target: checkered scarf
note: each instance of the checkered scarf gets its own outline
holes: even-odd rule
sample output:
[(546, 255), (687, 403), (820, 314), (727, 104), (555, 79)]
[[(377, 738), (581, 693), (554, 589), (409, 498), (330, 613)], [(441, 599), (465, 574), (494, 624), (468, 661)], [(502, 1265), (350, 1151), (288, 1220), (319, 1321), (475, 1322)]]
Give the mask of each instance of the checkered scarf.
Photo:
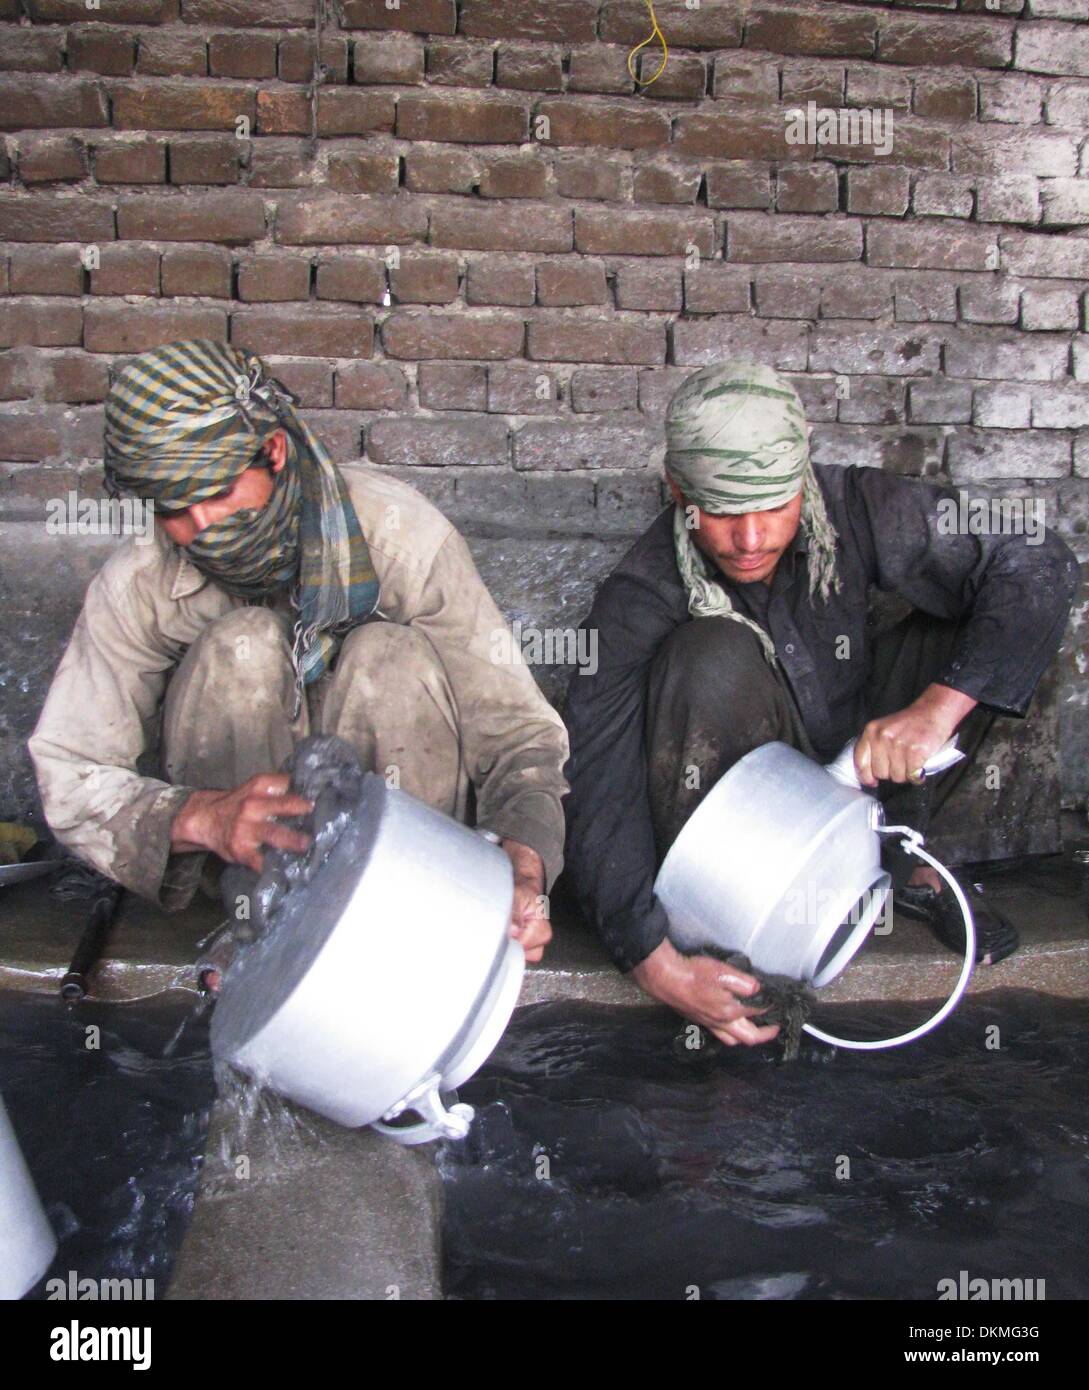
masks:
[(241, 511), (203, 529), (185, 551), (194, 564), (230, 592), (253, 601), (294, 580), (290, 601), (298, 613), (292, 653), (297, 679), (296, 716), (301, 706), (304, 688), (327, 671), (344, 635), (374, 611), (380, 598), (376, 573), (344, 481), (321, 442), (298, 416), (293, 395), (270, 375), (258, 356), (212, 341), (190, 340), (157, 347), (130, 360), (113, 380), (105, 405), (105, 472), (109, 490), (151, 500), (161, 512), (179, 511), (225, 491), (245, 469), (263, 462), (261, 446), (280, 427), (288, 437), (287, 464), (276, 476), (272, 497), (264, 508)]

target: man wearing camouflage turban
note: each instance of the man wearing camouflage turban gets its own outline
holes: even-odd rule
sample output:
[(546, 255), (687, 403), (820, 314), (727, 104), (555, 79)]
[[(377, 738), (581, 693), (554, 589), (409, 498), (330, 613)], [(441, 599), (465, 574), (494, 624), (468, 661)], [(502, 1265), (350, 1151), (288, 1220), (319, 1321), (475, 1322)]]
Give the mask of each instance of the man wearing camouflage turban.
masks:
[[(1059, 644), (1077, 581), (1077, 564), (1053, 534), (1036, 547), (1023, 535), (967, 535), (941, 525), (951, 489), (865, 467), (814, 465), (803, 407), (796, 388), (771, 368), (747, 361), (729, 361), (696, 371), (675, 393), (667, 412), (665, 470), (673, 501), (601, 586), (585, 626), (598, 635), (598, 670), (572, 679), (565, 711), (570, 737), (567, 874), (585, 912), (621, 970), (631, 970), (642, 988), (732, 1045), (764, 1042), (776, 1034), (745, 1001), (761, 987), (754, 976), (705, 955), (684, 956), (669, 943), (667, 918), (652, 889), (658, 866), (683, 825), (716, 781), (745, 754), (768, 741), (783, 741), (826, 763), (857, 737), (854, 760), (860, 780), (883, 799), (889, 820), (926, 830), (973, 763), (997, 714), (1020, 716)], [(951, 894), (898, 848), (885, 849), (899, 908), (926, 920), (949, 948), (963, 950), (964, 928)], [(994, 962), (1017, 947), (1013, 926), (969, 885), (982, 960)], [(917, 771), (956, 732), (967, 760), (920, 786)], [(881, 627), (871, 598), (890, 594), (900, 611)]]
[[(155, 544), (123, 544), (95, 577), (29, 745), (48, 822), (59, 840), (92, 866), (167, 910), (178, 910), (227, 863), (260, 871), (266, 848), (302, 851), (309, 839), (282, 819), (310, 811), (282, 771), (310, 732), (338, 735), (353, 746), (363, 765), (441, 810), (492, 832), (510, 856), (516, 880), (512, 932), (536, 961), (550, 936), (544, 897), (562, 862), (565, 730), (521, 661), (495, 659), (507, 628), (454, 527), (415, 490), (368, 465), (339, 469), (258, 355), (199, 339), (140, 353), (116, 374), (106, 401), (104, 462), (107, 490), (149, 501), (155, 509)], [(158, 776), (139, 770), (161, 721)]]

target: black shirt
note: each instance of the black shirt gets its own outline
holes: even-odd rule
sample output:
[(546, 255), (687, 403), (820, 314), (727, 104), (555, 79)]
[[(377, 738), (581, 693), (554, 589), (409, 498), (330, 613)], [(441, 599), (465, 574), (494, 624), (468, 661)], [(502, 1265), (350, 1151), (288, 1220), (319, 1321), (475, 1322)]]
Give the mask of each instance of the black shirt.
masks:
[[(1023, 717), (1039, 679), (1057, 652), (1079, 577), (1076, 560), (1063, 542), (1044, 527), (1037, 537), (1010, 534), (972, 535), (950, 527), (938, 504), (958, 501), (956, 490), (863, 467), (814, 466), (838, 538), (837, 563), (843, 586), (826, 601), (809, 597), (806, 535), (801, 527), (778, 563), (771, 583), (734, 584), (722, 573), (715, 575), (736, 607), (768, 630), (816, 753), (829, 760), (866, 724), (864, 697), (871, 666), (866, 623), (871, 585), (937, 617), (963, 620), (961, 632), (941, 682), (1002, 713)], [(672, 505), (650, 526), (600, 588), (584, 627), (598, 632), (597, 672), (572, 675), (565, 712), (572, 745), (568, 776), (566, 867), (579, 902), (621, 970), (632, 968), (660, 944), (667, 931), (666, 915), (652, 892), (658, 866), (648, 797), (644, 728), (648, 670), (659, 646), (679, 624), (692, 620), (674, 557)]]

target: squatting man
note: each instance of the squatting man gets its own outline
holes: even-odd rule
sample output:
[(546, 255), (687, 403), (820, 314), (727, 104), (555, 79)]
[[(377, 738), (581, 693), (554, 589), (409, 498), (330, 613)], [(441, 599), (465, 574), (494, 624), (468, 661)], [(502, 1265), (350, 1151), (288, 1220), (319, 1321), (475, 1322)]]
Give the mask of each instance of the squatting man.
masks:
[[(312, 732), (338, 735), (352, 745), (363, 764), (444, 813), (494, 832), (511, 861), (516, 881), (511, 930), (530, 961), (539, 960), (551, 935), (545, 897), (562, 864), (565, 729), (522, 662), (495, 662), (491, 638), (503, 621), (456, 529), (414, 489), (368, 466), (339, 470), (258, 356), (211, 341), (184, 341), (154, 349), (129, 361), (113, 380), (105, 405), (104, 461), (108, 489), (155, 504), (155, 544), (123, 543), (94, 578), (29, 745), (48, 823), (61, 842), (109, 877), (168, 911), (184, 909), (201, 883), (215, 896), (216, 870), (235, 863), (260, 873), (265, 848), (305, 851), (310, 839), (280, 819), (310, 812), (312, 803), (291, 793), (286, 767), (296, 744)], [(141, 764), (161, 719), (160, 767)]]
[[(813, 465), (803, 407), (795, 388), (771, 369), (742, 360), (704, 368), (685, 381), (669, 405), (666, 423), (666, 471), (674, 503), (656, 520), (600, 587), (585, 625), (599, 635), (597, 672), (570, 680), (566, 712), (570, 740), (567, 871), (580, 904), (621, 970), (631, 971), (642, 989), (731, 1045), (767, 1042), (779, 1029), (760, 1025), (745, 1000), (761, 988), (757, 979), (705, 954), (683, 955), (668, 941), (666, 913), (652, 891), (658, 867), (685, 822), (720, 776), (755, 747), (779, 739), (826, 763), (858, 735), (854, 761), (860, 780), (882, 799), (890, 822), (940, 831), (943, 807), (957, 783), (987, 761), (979, 753), (997, 715), (1024, 716), (1037, 683), (1058, 649), (1079, 576), (1073, 555), (1055, 535), (993, 534), (945, 525), (954, 490), (867, 467)], [(926, 921), (949, 949), (964, 950), (964, 927), (951, 892), (896, 844), (883, 848), (898, 910)], [(994, 963), (1017, 949), (1017, 933), (1005, 917), (967, 884), (978, 934), (978, 961)], [(919, 769), (956, 732), (967, 761), (920, 786)]]

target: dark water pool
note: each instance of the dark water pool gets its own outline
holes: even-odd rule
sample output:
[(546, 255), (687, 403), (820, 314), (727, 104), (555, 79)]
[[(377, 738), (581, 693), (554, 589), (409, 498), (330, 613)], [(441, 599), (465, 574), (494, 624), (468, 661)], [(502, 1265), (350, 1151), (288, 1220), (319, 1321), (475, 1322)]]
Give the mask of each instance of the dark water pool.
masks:
[[(1004, 991), (967, 1001), (938, 1032), (906, 1048), (869, 1054), (835, 1051), (807, 1039), (800, 1060), (782, 1065), (769, 1049), (685, 1050), (675, 1015), (571, 1004), (540, 1005), (521, 1010), (487, 1068), (460, 1093), (478, 1108), (478, 1121), (465, 1144), (445, 1146), (440, 1159), (445, 1182), (445, 1283), (449, 1294), (466, 1298), (936, 1299), (939, 1280), (966, 1278), (1043, 1280), (1046, 1299), (1089, 1297), (1089, 1007), (1028, 992)], [(922, 1006), (883, 1007), (868, 1017), (856, 1005), (822, 1010), (822, 1023), (835, 1029), (902, 1031), (923, 1018)]]
[[(15, 996), (0, 991), (0, 1092), (60, 1244), (48, 1278), (134, 1279), (154, 1280), (154, 1297), (162, 1297), (192, 1208), (215, 1090), (205, 1017), (193, 1016), (191, 997), (157, 1003), (106, 1006), (83, 1003), (70, 1012), (55, 998)], [(44, 1296), (44, 1279), (31, 1296)]]

